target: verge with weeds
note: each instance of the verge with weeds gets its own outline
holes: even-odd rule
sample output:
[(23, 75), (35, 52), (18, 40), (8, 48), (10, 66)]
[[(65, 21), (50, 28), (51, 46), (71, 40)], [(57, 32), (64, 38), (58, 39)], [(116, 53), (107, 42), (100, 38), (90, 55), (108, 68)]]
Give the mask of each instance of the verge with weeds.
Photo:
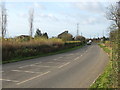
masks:
[(109, 54), (110, 60), (103, 73), (103, 74), (100, 75), (97, 79), (92, 85), (91, 87), (90, 85), (90, 90), (96, 88), (97, 89), (98, 88), (102, 88), (104, 89), (107, 88), (105, 89), (110, 88), (108, 89), (112, 88), (110, 89), (114, 88), (118, 88), (115, 86), (116, 78), (116, 74), (114, 73), (114, 69), (113, 65), (114, 67), (114, 62), (111, 58), (111, 55), (112, 49), (108, 48), (107, 46), (103, 44), (99, 44), (100, 47), (103, 48), (104, 51)]

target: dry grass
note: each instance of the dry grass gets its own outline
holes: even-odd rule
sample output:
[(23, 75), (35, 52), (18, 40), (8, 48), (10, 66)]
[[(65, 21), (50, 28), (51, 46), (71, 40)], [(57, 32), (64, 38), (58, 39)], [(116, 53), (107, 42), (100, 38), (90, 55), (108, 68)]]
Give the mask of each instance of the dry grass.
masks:
[(66, 41), (66, 43), (80, 43), (82, 41)]
[(31, 39), (33, 40), (22, 42), (24, 41), (20, 42), (19, 40), (10, 39), (4, 40), (2, 40), (2, 50), (3, 54), (2, 56), (2, 60), (9, 60), (14, 58), (15, 57), (23, 57), (30, 56), (34, 56), (38, 54), (43, 53), (51, 52), (55, 50), (59, 47), (64, 45), (64, 42), (60, 39), (53, 38), (53, 39), (38, 38), (36, 39)]
[(65, 42), (61, 39), (55, 38), (48, 39), (42, 38), (33, 38), (30, 40), (25, 41), (23, 40), (12, 38), (14, 39), (6, 39), (2, 40), (2, 61), (4, 62), (20, 58), (23, 58), (32, 56), (36, 56), (45, 54), (58, 51), (61, 50), (69, 48), (71, 48), (82, 45), (80, 41), (69, 41)]

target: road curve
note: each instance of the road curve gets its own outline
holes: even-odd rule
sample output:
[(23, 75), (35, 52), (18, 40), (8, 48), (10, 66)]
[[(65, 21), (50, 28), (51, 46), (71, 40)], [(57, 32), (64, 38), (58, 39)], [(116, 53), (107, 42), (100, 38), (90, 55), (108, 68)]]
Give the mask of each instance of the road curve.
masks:
[(102, 73), (105, 67), (109, 60), (107, 55), (98, 45), (93, 43), (92, 45), (84, 46), (83, 48), (72, 51), (65, 53), (49, 56), (39, 58), (28, 60), (13, 63), (5, 64), (4, 65), (3, 64), (1, 74), (2, 72), (2, 77), (1, 79), (3, 88), (89, 88), (90, 86), (99, 75), (100, 74)]

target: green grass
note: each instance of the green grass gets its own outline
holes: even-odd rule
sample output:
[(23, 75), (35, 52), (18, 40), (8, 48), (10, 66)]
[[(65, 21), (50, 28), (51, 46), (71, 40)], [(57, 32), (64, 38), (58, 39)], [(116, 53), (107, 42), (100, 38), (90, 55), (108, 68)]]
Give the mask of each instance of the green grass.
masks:
[[(97, 79), (92, 85), (91, 87), (90, 85), (90, 90), (92, 90), (94, 88), (98, 89), (99, 88), (104, 88), (105, 90), (109, 88), (111, 88), (111, 84), (113, 83), (112, 78), (112, 66), (113, 62), (114, 61), (110, 60), (103, 73), (103, 74), (100, 75)], [(101, 44), (98, 45), (102, 48), (103, 48), (103, 49), (105, 52), (110, 54), (111, 51), (105, 46), (104, 46)]]
[(103, 74), (99, 76), (99, 77), (95, 82), (90, 88), (92, 89), (93, 88), (109, 88), (111, 83), (111, 79), (112, 69), (112, 61), (110, 61), (108, 65), (106, 67)]
[(85, 45), (80, 45), (82, 46), (77, 46), (72, 48), (68, 48), (54, 52), (49, 53), (45, 54), (43, 54), (43, 53), (36, 56), (24, 57), (18, 57), (11, 60), (2, 62), (4, 64), (8, 63), (21, 61), (26, 60), (37, 58), (46, 56), (58, 54), (67, 52), (75, 50), (83, 47)]
[(103, 49), (106, 53), (110, 54), (111, 50), (107, 48), (107, 47), (100, 44), (99, 45), (102, 49), (103, 47)]

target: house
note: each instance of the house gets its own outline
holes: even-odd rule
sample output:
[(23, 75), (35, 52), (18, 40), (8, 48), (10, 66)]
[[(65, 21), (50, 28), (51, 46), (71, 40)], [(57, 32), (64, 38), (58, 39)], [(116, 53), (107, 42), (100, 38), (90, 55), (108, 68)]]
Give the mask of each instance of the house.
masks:
[(73, 36), (69, 33), (67, 32), (69, 31), (65, 31), (63, 32), (57, 36), (59, 37), (57, 38), (63, 39), (61, 40), (68, 41), (73, 40)]

